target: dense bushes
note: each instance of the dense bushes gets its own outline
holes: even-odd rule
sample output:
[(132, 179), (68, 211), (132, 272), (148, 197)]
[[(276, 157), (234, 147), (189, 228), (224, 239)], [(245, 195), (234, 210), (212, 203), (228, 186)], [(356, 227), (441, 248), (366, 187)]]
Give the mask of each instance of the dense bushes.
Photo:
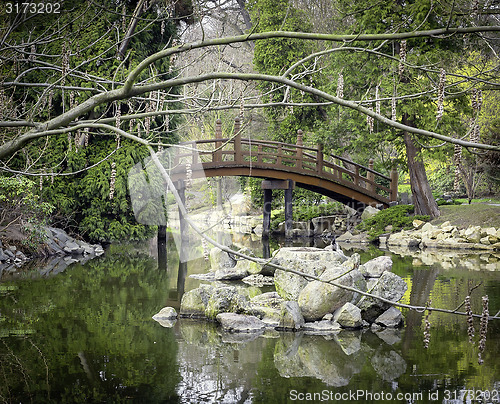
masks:
[(361, 222), (356, 228), (359, 230), (367, 232), (370, 239), (374, 240), (384, 233), (387, 233), (386, 226), (392, 226), (390, 233), (404, 229), (411, 229), (413, 226), (413, 221), (417, 219), (427, 221), (431, 218), (425, 215), (411, 215), (414, 211), (414, 205), (397, 205), (381, 211), (374, 216)]

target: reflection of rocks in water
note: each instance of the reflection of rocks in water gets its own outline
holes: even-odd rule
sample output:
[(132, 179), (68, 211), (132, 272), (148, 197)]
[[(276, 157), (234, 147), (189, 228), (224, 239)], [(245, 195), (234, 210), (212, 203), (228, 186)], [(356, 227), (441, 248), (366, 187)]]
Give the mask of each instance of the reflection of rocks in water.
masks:
[(385, 328), (372, 332), (376, 335), (383, 341), (387, 344), (389, 345), (393, 345), (397, 343), (401, 342), (401, 333), (400, 329), (392, 328)]
[(388, 246), (389, 251), (402, 257), (409, 256), (413, 257), (412, 265), (416, 267), (438, 265), (445, 270), (449, 270), (457, 268), (465, 268), (471, 270), (496, 271), (500, 269), (500, 253), (487, 253), (475, 254), (467, 250), (462, 250), (428, 249), (420, 250), (410, 249), (406, 247), (392, 246)]
[(374, 369), (383, 379), (387, 381), (391, 381), (396, 379), (406, 372), (406, 368), (407, 366), (405, 361), (399, 354), (392, 350), (389, 352), (376, 352), (373, 356), (371, 360), (372, 365)]
[(365, 362), (364, 354), (358, 349), (356, 354), (347, 356), (339, 344), (333, 340), (328, 340), (320, 336), (313, 336), (296, 334), (297, 338), (290, 339), (284, 336), (277, 342), (275, 350), (274, 361), (276, 367), (282, 377), (313, 377), (322, 381), (331, 386), (338, 387), (348, 385), (350, 380), (354, 374), (359, 373)]
[(181, 379), (176, 388), (177, 395), (183, 398), (183, 402), (244, 402), (251, 393), (252, 382), (247, 375), (252, 374), (257, 374), (259, 366), (263, 362), (262, 354), (268, 350), (268, 344), (274, 344), (274, 339), (258, 337), (248, 333), (248, 340), (235, 339), (236, 334), (220, 333), (220, 329), (214, 323), (195, 321), (187, 319), (180, 319), (174, 328), (180, 332), (182, 338), (178, 338), (177, 362)]
[(361, 349), (361, 333), (358, 331), (346, 331), (344, 330), (334, 335), (334, 339), (338, 344), (346, 355), (351, 355), (357, 352)]

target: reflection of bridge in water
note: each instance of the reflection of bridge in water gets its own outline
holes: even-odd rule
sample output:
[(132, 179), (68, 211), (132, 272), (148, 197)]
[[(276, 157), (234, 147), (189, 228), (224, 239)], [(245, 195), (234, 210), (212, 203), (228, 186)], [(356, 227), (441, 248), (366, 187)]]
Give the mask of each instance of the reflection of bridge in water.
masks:
[(302, 131), (298, 131), (296, 144), (292, 144), (263, 140), (245, 139), (241, 137), (240, 122), (236, 117), (234, 128), (234, 135), (230, 138), (222, 138), (221, 121), (217, 120), (216, 124), (215, 139), (201, 140), (181, 143), (181, 145), (190, 147), (192, 151), (180, 152), (175, 156), (174, 168), (171, 174), (173, 180), (186, 178), (186, 170), (190, 165), (192, 172), (192, 178), (207, 177), (242, 176), (263, 178), (262, 188), (264, 189), (264, 230), (267, 231), (271, 203), (272, 189), (285, 189), (285, 216), (291, 224), (292, 190), (295, 185), (325, 195), (350, 206), (355, 209), (369, 205), (375, 206), (381, 204), (386, 207), (397, 198), (397, 171), (393, 168), (389, 177), (373, 170), (373, 159), (369, 161), (368, 167), (356, 163), (336, 155), (324, 153), (321, 145), (314, 147), (303, 146)]

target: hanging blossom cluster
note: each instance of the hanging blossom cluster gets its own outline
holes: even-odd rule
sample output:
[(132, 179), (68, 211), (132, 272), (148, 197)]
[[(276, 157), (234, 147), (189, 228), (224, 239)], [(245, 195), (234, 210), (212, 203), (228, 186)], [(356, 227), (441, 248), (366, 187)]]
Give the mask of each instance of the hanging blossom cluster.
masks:
[(190, 163), (186, 163), (185, 168), (186, 166), (186, 178), (185, 185), (186, 189), (188, 189), (192, 187), (192, 167)]
[(478, 363), (481, 364), (483, 363), (482, 355), (484, 351), (486, 342), (487, 328), (488, 328), (489, 312), (488, 306), (489, 304), (489, 300), (488, 296), (482, 296), (482, 313), (480, 325), (480, 337), (479, 344)]
[(202, 238), (201, 242), (202, 244), (204, 260), (207, 261), (209, 261), (209, 253), (207, 241), (203, 238)]
[(337, 92), (336, 94), (337, 98), (341, 98), (341, 100), (344, 96), (344, 80), (342, 72), (341, 71), (338, 75), (337, 88)]
[(114, 162), (112, 162), (111, 166), (110, 185), (110, 189), (109, 198), (111, 201), (114, 197), (115, 188), (116, 170), (116, 163)]
[(475, 118), (471, 123), (471, 127), (470, 140), (475, 143), (479, 142), (480, 134), (480, 127), (477, 121), (477, 117), (481, 109), (482, 105), (482, 90), (473, 89), (472, 93), (471, 102), (474, 113)]
[(379, 97), (379, 87), (377, 84), (375, 95), (376, 101), (376, 108), (375, 110), (378, 115), (380, 115), (381, 111), (381, 103)]
[(395, 95), (393, 95), (391, 101), (391, 119), (394, 121), (396, 121), (397, 116), (396, 115), (397, 111), (396, 108), (397, 104), (396, 103), (396, 99)]
[(462, 146), (455, 143), (454, 148), (454, 156), (455, 172), (454, 187), (454, 191), (458, 191), (460, 186), (460, 170), (459, 165), (460, 167), (462, 156)]
[(440, 74), (440, 78), (438, 88), (438, 97), (437, 112), (436, 117), (437, 121), (441, 120), (443, 116), (444, 108), (445, 83), (446, 81), (446, 73), (445, 69), (441, 69)]
[[(121, 125), (121, 104), (117, 103), (115, 109), (115, 126), (119, 129)], [(121, 139), (120, 133), (119, 135), (117, 132), (115, 139), (115, 140), (117, 144), (117, 149), (120, 147)]]
[(471, 18), (476, 19), (479, 13), (479, 0), (475, 0), (472, 2), (471, 9)]
[[(430, 329), (431, 325), (429, 320), (429, 316), (430, 316), (432, 311), (429, 309), (427, 309), (427, 313), (424, 320), (424, 333), (423, 331), (424, 338), (423, 342), (425, 347), (423, 348), (428, 349), (430, 341)], [(429, 299), (427, 306), (430, 307), (432, 303), (433, 302)]]
[[(369, 130), (370, 134), (372, 134), (374, 129), (374, 118), (372, 116), (368, 115), (366, 116), (367, 122), (367, 123)], [(371, 111), (373, 111), (373, 109), (371, 105), (368, 109)]]
[(470, 343), (474, 343), (473, 339), (475, 335), (473, 316), (471, 305), (470, 297), (468, 294), (465, 298), (465, 309), (466, 311), (468, 328), (467, 329), (469, 340)]
[(404, 64), (406, 63), (407, 49), (407, 44), (406, 40), (402, 40), (400, 46), (399, 59), (400, 57), (399, 69), (398, 69), (400, 78), (400, 80), (404, 72), (405, 67)]

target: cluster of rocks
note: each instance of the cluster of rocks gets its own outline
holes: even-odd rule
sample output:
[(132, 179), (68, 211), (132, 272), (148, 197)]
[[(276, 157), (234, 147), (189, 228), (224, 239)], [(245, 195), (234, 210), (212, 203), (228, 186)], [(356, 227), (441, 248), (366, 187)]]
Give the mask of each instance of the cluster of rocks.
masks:
[(413, 223), (415, 230), (405, 230), (386, 236), (380, 237), (380, 245), (422, 248), (474, 249), (495, 251), (500, 249), (500, 230), (493, 227), (483, 228), (480, 226), (470, 226), (464, 229), (460, 229), (450, 224), (450, 222), (445, 222), (439, 226), (436, 226), (416, 219)]
[[(51, 268), (56, 266), (60, 269), (66, 267), (72, 263), (90, 259), (105, 253), (101, 245), (93, 245), (69, 236), (66, 232), (60, 229), (52, 227), (44, 227), (46, 238), (43, 245), (37, 252), (37, 258), (45, 258), (49, 259)], [(19, 248), (14, 245), (7, 245), (7, 242), (2, 243), (0, 240), (0, 275), (4, 272), (14, 271), (28, 261), (33, 258), (23, 253)]]
[[(273, 269), (272, 264), (261, 267), (247, 261), (238, 261), (225, 268), (220, 266), (233, 260), (227, 253), (211, 251), (213, 256), (227, 256), (226, 260), (213, 260), (212, 265), (219, 265), (213, 272), (235, 273), (248, 272), (249, 266), (254, 272), (251, 276), (259, 275), (273, 279), (276, 291), (251, 296), (245, 287), (223, 284), (205, 284), (184, 294), (181, 303), (179, 317), (201, 318), (217, 321), (224, 330), (234, 332), (260, 332), (270, 328), (281, 330), (301, 330), (308, 333), (321, 334), (335, 333), (342, 329), (397, 327), (403, 324), (402, 312), (393, 307), (392, 303), (399, 301), (407, 290), (407, 284), (403, 279), (391, 272), (392, 264), (390, 257), (381, 256), (360, 265), (360, 255), (354, 254), (348, 258), (334, 250), (309, 247), (284, 247), (275, 254), (270, 263), (292, 270)], [(179, 315), (171, 308), (167, 308), (154, 316), (156, 320), (171, 321)], [(257, 266), (263, 272), (257, 274)]]

